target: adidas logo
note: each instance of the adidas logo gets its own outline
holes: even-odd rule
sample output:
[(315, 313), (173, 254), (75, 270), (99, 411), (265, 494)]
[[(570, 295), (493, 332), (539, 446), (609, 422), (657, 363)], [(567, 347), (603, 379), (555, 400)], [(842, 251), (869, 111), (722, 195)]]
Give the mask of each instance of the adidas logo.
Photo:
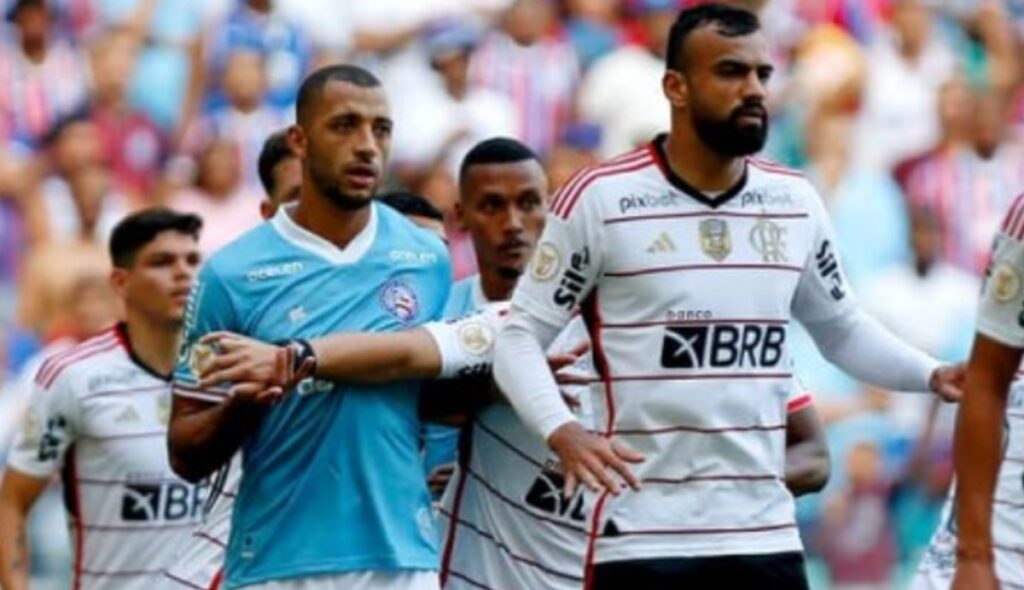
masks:
[(674, 252), (676, 251), (676, 246), (670, 236), (663, 231), (654, 242), (648, 247), (646, 251), (652, 254)]
[(115, 423), (121, 423), (138, 422), (141, 418), (134, 406), (129, 406), (122, 411), (115, 419)]

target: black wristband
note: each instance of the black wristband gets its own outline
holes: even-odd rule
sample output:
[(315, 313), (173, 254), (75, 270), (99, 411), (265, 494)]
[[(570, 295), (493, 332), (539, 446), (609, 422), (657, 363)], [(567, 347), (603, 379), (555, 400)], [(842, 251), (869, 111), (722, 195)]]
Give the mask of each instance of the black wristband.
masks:
[(290, 348), (293, 352), (293, 362), (292, 369), (293, 373), (298, 373), (308, 360), (312, 360), (314, 373), (317, 365), (317, 356), (312, 346), (308, 341), (301, 339), (289, 339), (276, 343), (280, 346)]

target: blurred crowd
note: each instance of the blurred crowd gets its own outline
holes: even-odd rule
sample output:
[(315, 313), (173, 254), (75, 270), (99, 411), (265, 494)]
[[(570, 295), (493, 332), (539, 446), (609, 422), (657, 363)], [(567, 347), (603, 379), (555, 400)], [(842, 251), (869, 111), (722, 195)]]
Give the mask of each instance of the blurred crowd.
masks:
[[(0, 458), (7, 444), (41, 359), (95, 332), (119, 313), (107, 281), (107, 234), (124, 213), (157, 203), (200, 213), (206, 222), (201, 248), (208, 254), (259, 222), (262, 190), (255, 162), (266, 136), (292, 122), (295, 93), (304, 74), (320, 64), (338, 61), (361, 63), (380, 75), (390, 96), (395, 128), (389, 186), (425, 195), (450, 217), (457, 196), (456, 167), (469, 146), (484, 138), (502, 134), (523, 139), (543, 157), (554, 188), (580, 167), (643, 143), (669, 124), (660, 85), (667, 34), (682, 0), (5, 0), (0, 53)], [(1020, 92), (1024, 38), (1024, 0), (734, 0), (761, 13), (777, 68), (772, 87), (769, 157), (803, 170), (818, 188), (832, 216), (850, 279), (864, 302), (888, 327), (938, 357), (960, 360), (970, 344), (974, 303), (993, 232), (1010, 200), (1024, 189), (1024, 93)], [(834, 476), (825, 493), (801, 503), (800, 517), (818, 588), (897, 588), (934, 528), (951, 477), (952, 408), (933, 403), (929, 396), (867, 389), (826, 366), (806, 337), (796, 333), (798, 371), (829, 424)], [(34, 566), (40, 580), (61, 587), (69, 547), (56, 495), (36, 513)], [(456, 279), (475, 272), (470, 243), (452, 221), (450, 229)]]

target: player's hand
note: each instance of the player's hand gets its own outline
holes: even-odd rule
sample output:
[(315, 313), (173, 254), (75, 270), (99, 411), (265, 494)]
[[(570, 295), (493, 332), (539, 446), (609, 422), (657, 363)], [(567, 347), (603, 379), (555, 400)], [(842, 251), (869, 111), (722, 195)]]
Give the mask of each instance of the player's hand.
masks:
[(547, 358), (549, 369), (558, 377), (558, 372), (573, 365), (590, 350), (590, 343), (585, 340), (569, 351), (562, 353), (549, 355)]
[(294, 352), (291, 348), (277, 346), (228, 332), (214, 332), (203, 337), (200, 342), (216, 347), (218, 351), (214, 358), (203, 367), (200, 373), (201, 380), (200, 387), (207, 387), (220, 383), (228, 382), (236, 384), (232, 387), (232, 393), (247, 394), (259, 386), (264, 390), (275, 388), (286, 391), (292, 388), (300, 381), (308, 376), (312, 370), (312, 363), (307, 363), (295, 370)]
[(964, 385), (966, 374), (966, 363), (959, 363), (954, 365), (944, 365), (934, 370), (930, 378), (929, 385), (932, 391), (945, 401), (950, 402), (958, 402), (962, 398)]
[(993, 563), (989, 560), (973, 559), (958, 559), (955, 574), (950, 590), (999, 590), (1000, 585), (995, 575)]
[(566, 498), (571, 498), (575, 493), (577, 485), (581, 483), (595, 492), (606, 491), (617, 496), (624, 487), (619, 478), (635, 490), (640, 490), (641, 482), (626, 463), (640, 463), (645, 457), (621, 443), (589, 433), (579, 422), (571, 421), (555, 429), (548, 438), (548, 443), (552, 450), (559, 456), (565, 477), (564, 493)]

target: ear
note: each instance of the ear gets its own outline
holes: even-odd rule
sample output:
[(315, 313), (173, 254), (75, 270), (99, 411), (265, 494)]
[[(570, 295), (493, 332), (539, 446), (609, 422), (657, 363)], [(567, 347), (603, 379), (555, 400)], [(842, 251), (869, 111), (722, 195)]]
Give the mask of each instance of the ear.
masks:
[(297, 123), (288, 128), (286, 137), (288, 145), (300, 160), (304, 160), (307, 152), (307, 138), (303, 129)]
[(261, 218), (265, 220), (269, 220), (273, 216), (275, 212), (275, 208), (272, 202), (268, 199), (263, 199), (260, 203), (260, 212)]
[(460, 197), (454, 204), (454, 211), (456, 224), (456, 228), (460, 231), (467, 232), (468, 230), (465, 223), (465, 210)]
[(110, 283), (112, 288), (120, 300), (124, 300), (126, 288), (128, 281), (128, 271), (124, 269), (115, 267), (111, 272), (110, 279)]
[(668, 100), (673, 110), (682, 110), (687, 108), (688, 104), (688, 87), (684, 75), (679, 72), (672, 70), (666, 70), (663, 75), (662, 82), (663, 93)]

